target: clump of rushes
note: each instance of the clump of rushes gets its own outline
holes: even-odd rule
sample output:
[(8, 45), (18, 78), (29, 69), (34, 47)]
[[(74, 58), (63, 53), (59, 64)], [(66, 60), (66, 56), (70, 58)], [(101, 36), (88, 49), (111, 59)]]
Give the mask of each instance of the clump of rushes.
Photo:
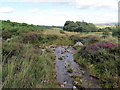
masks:
[(72, 77), (74, 82), (73, 83), (76, 87), (80, 88), (84, 88), (84, 86), (82, 82), (83, 82), (81, 78), (82, 78), (82, 75), (78, 74), (71, 74), (70, 76)]
[(82, 75), (80, 74), (72, 74), (71, 77), (76, 78), (82, 78)]
[(62, 30), (60, 30), (61, 35), (62, 34), (64, 34), (66, 33)]
[(63, 57), (61, 56), (57, 58), (60, 60), (63, 60)]
[(72, 73), (73, 72), (72, 68), (69, 68), (66, 70), (70, 73)]

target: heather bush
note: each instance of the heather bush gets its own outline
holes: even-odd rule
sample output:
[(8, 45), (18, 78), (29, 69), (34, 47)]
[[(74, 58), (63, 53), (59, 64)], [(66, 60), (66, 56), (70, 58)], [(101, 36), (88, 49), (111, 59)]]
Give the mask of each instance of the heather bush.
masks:
[(73, 35), (73, 36), (70, 37), (70, 41), (71, 39), (73, 43), (79, 42), (79, 41), (86, 45), (87, 44), (94, 43), (99, 41), (99, 38), (91, 35), (83, 37)]
[(26, 33), (22, 34), (21, 37), (23, 42), (26, 43), (33, 43), (31, 44), (35, 43), (39, 43), (41, 40), (41, 43), (44, 39), (44, 36), (43, 35), (31, 32), (27, 33), (26, 35)]
[(104, 30), (103, 35), (109, 35), (109, 31), (105, 31)]
[(7, 39), (12, 37), (12, 33), (8, 30), (9, 31), (2, 31), (2, 37), (4, 40), (8, 40)]
[(59, 38), (58, 37), (57, 35), (47, 35), (46, 38), (48, 41), (53, 41)]
[(100, 48), (107, 49), (111, 48), (116, 45), (117, 45), (117, 43), (113, 43), (105, 42), (97, 42), (86, 46), (85, 51), (90, 52), (90, 53), (93, 52), (97, 52)]
[(89, 44), (94, 43), (99, 41), (99, 37), (93, 36), (94, 35), (90, 35), (85, 38), (87, 38), (86, 43)]
[(75, 44), (75, 43), (81, 41), (79, 42), (83, 42), (83, 38), (80, 37), (75, 35), (71, 35), (73, 36), (70, 36), (70, 40)]
[(109, 88), (118, 88), (119, 86), (120, 81), (119, 77), (120, 73), (120, 64), (119, 66), (120, 61), (119, 59), (120, 47), (119, 45), (115, 43), (102, 42), (99, 42), (85, 46), (79, 50), (78, 51), (74, 56), (75, 56), (75, 60), (80, 64), (81, 64), (87, 68), (89, 69), (91, 75), (98, 77), (101, 81), (101, 85), (104, 87)]

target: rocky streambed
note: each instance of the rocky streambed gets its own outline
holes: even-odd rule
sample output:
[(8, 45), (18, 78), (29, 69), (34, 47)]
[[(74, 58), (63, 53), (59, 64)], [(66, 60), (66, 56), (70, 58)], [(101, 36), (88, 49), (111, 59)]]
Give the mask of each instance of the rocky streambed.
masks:
[(100, 88), (102, 87), (98, 84), (98, 80), (95, 78), (90, 76), (87, 70), (79, 65), (79, 64), (74, 61), (73, 55), (75, 52), (74, 48), (72, 47), (67, 48), (61, 47), (57, 47), (53, 48), (50, 49), (53, 49), (54, 53), (56, 57), (56, 76), (57, 82), (62, 86), (60, 87), (67, 88)]

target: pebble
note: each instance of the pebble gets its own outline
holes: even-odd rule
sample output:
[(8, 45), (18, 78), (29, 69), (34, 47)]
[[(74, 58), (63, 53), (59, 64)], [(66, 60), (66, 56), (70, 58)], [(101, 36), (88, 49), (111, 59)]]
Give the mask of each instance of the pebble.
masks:
[(64, 85), (68, 83), (66, 82), (63, 83)]
[(76, 89), (76, 86), (73, 86), (73, 89)]
[(80, 83), (81, 82), (84, 80), (80, 79)]
[(61, 85), (61, 87), (64, 87), (64, 85)]
[(82, 71), (82, 74), (86, 73), (84, 72), (86, 71)]
[(76, 84), (78, 84), (78, 82), (76, 81), (73, 82)]

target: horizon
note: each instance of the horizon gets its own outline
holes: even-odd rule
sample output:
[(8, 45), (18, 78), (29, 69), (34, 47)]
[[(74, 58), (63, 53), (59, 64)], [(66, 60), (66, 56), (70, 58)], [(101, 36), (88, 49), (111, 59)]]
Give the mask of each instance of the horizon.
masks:
[(63, 26), (66, 20), (67, 21), (74, 21), (74, 22), (78, 21), (82, 21), (84, 20), (86, 22), (95, 24), (106, 23), (114, 23), (118, 22), (118, 1), (120, 0), (105, 0), (107, 1), (101, 0), (84, 0), (86, 1), (79, 0), (75, 0), (74, 2), (71, 0), (34, 0), (35, 1), (29, 0), (10, 0), (12, 1), (6, 0), (1, 0), (0, 9), (0, 20), (9, 20), (15, 22), (32, 24), (37, 25), (54, 26)]
[[(93, 23), (91, 24), (98, 25), (105, 25), (108, 24), (106, 25), (111, 24), (117, 24), (119, 22), (111, 22), (107, 23)], [(8, 20), (11, 22), (21, 23), (25, 23), (29, 25), (31, 25), (33, 25), (31, 24), (24, 22), (19, 22)], [(50, 26), (51, 27), (56, 25), (42, 25), (32, 24), (34, 25), (39, 26), (48, 26), (49, 27)], [(60, 26), (55, 26), (58, 27), (63, 27), (65, 25), (62, 26), (58, 25)], [(7, 20), (2, 20), (5, 21), (9, 21)], [(75, 20), (74, 22), (76, 22)], [(82, 22), (81, 20), (80, 22)], [(90, 21), (89, 23), (91, 23)], [(78, 22), (79, 22), (79, 21), (78, 20)], [(88, 22), (87, 21), (87, 23), (88, 23)], [(65, 23), (64, 22), (64, 24), (65, 24)]]

